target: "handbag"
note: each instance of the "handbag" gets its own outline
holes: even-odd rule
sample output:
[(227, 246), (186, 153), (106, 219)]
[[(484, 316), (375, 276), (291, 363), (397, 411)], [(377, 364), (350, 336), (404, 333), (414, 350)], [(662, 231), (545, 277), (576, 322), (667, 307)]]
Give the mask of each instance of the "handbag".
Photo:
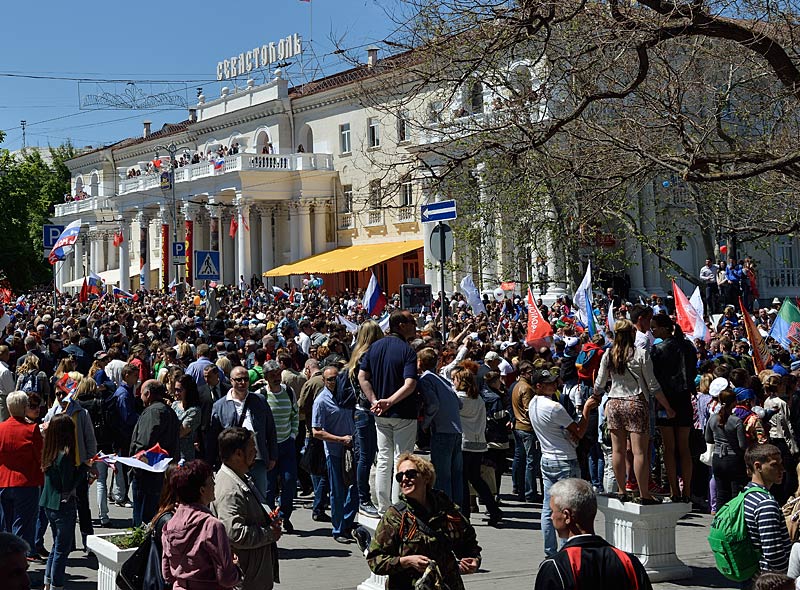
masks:
[[(145, 579), (152, 552), (157, 552), (153, 538), (154, 533), (151, 529), (146, 535), (143, 541), (132, 555), (123, 564), (116, 577), (116, 585), (123, 590), (143, 590), (145, 587)], [(160, 571), (160, 560), (156, 556), (159, 566)]]
[(324, 446), (321, 440), (314, 438), (309, 438), (301, 459), (299, 466), (305, 471), (311, 475), (322, 476), (327, 475), (327, 462), (325, 457)]

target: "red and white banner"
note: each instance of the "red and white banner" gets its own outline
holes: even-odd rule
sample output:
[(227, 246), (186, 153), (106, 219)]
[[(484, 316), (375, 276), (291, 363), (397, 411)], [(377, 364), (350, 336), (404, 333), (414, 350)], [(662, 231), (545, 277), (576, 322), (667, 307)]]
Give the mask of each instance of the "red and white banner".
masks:
[(554, 333), (551, 326), (542, 315), (535, 303), (530, 287), (527, 295), (528, 319), (526, 339), (527, 346), (549, 346)]

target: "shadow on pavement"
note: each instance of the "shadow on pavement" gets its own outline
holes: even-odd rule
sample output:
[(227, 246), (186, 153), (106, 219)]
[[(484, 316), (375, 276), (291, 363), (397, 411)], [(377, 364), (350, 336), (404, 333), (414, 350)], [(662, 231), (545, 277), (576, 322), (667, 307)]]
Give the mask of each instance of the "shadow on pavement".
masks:
[[(349, 557), (353, 555), (353, 552), (345, 549), (327, 548), (299, 548), (293, 549), (279, 548), (279, 558), (282, 560), (291, 560), (311, 558), (340, 557)], [(357, 546), (353, 544), (354, 549), (357, 551)]]
[(700, 567), (692, 566), (693, 575), (690, 579), (672, 581), (668, 583), (677, 586), (686, 586), (710, 588), (736, 588), (740, 586), (737, 583), (727, 579), (714, 567)]

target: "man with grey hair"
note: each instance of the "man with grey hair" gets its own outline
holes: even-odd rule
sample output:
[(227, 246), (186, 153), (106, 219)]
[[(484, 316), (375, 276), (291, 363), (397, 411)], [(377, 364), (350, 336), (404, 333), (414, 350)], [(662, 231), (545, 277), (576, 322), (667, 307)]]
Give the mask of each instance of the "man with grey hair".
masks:
[(579, 478), (567, 478), (554, 483), (550, 489), (549, 499), (551, 511), (551, 519), (559, 537), (566, 540), (561, 549), (552, 557), (542, 562), (536, 577), (535, 590), (588, 590), (610, 588), (621, 590), (651, 590), (652, 586), (644, 568), (635, 555), (624, 552), (614, 547), (594, 532), (594, 521), (597, 511), (597, 499), (590, 483)]
[(19, 537), (7, 532), (0, 532), (0, 570), (3, 574), (3, 588), (6, 590), (29, 590), (31, 586), (27, 571), (28, 569), (28, 562), (26, 556), (30, 549), (27, 543)]

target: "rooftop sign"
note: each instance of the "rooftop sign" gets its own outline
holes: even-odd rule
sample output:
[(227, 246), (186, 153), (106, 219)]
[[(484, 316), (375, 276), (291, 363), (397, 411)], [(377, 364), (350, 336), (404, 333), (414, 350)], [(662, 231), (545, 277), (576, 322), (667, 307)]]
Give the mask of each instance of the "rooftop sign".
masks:
[(249, 73), (254, 69), (263, 68), (301, 54), (302, 50), (302, 40), (297, 32), (279, 40), (278, 42), (271, 42), (231, 57), (217, 63), (216, 73), (218, 81), (227, 80)]

